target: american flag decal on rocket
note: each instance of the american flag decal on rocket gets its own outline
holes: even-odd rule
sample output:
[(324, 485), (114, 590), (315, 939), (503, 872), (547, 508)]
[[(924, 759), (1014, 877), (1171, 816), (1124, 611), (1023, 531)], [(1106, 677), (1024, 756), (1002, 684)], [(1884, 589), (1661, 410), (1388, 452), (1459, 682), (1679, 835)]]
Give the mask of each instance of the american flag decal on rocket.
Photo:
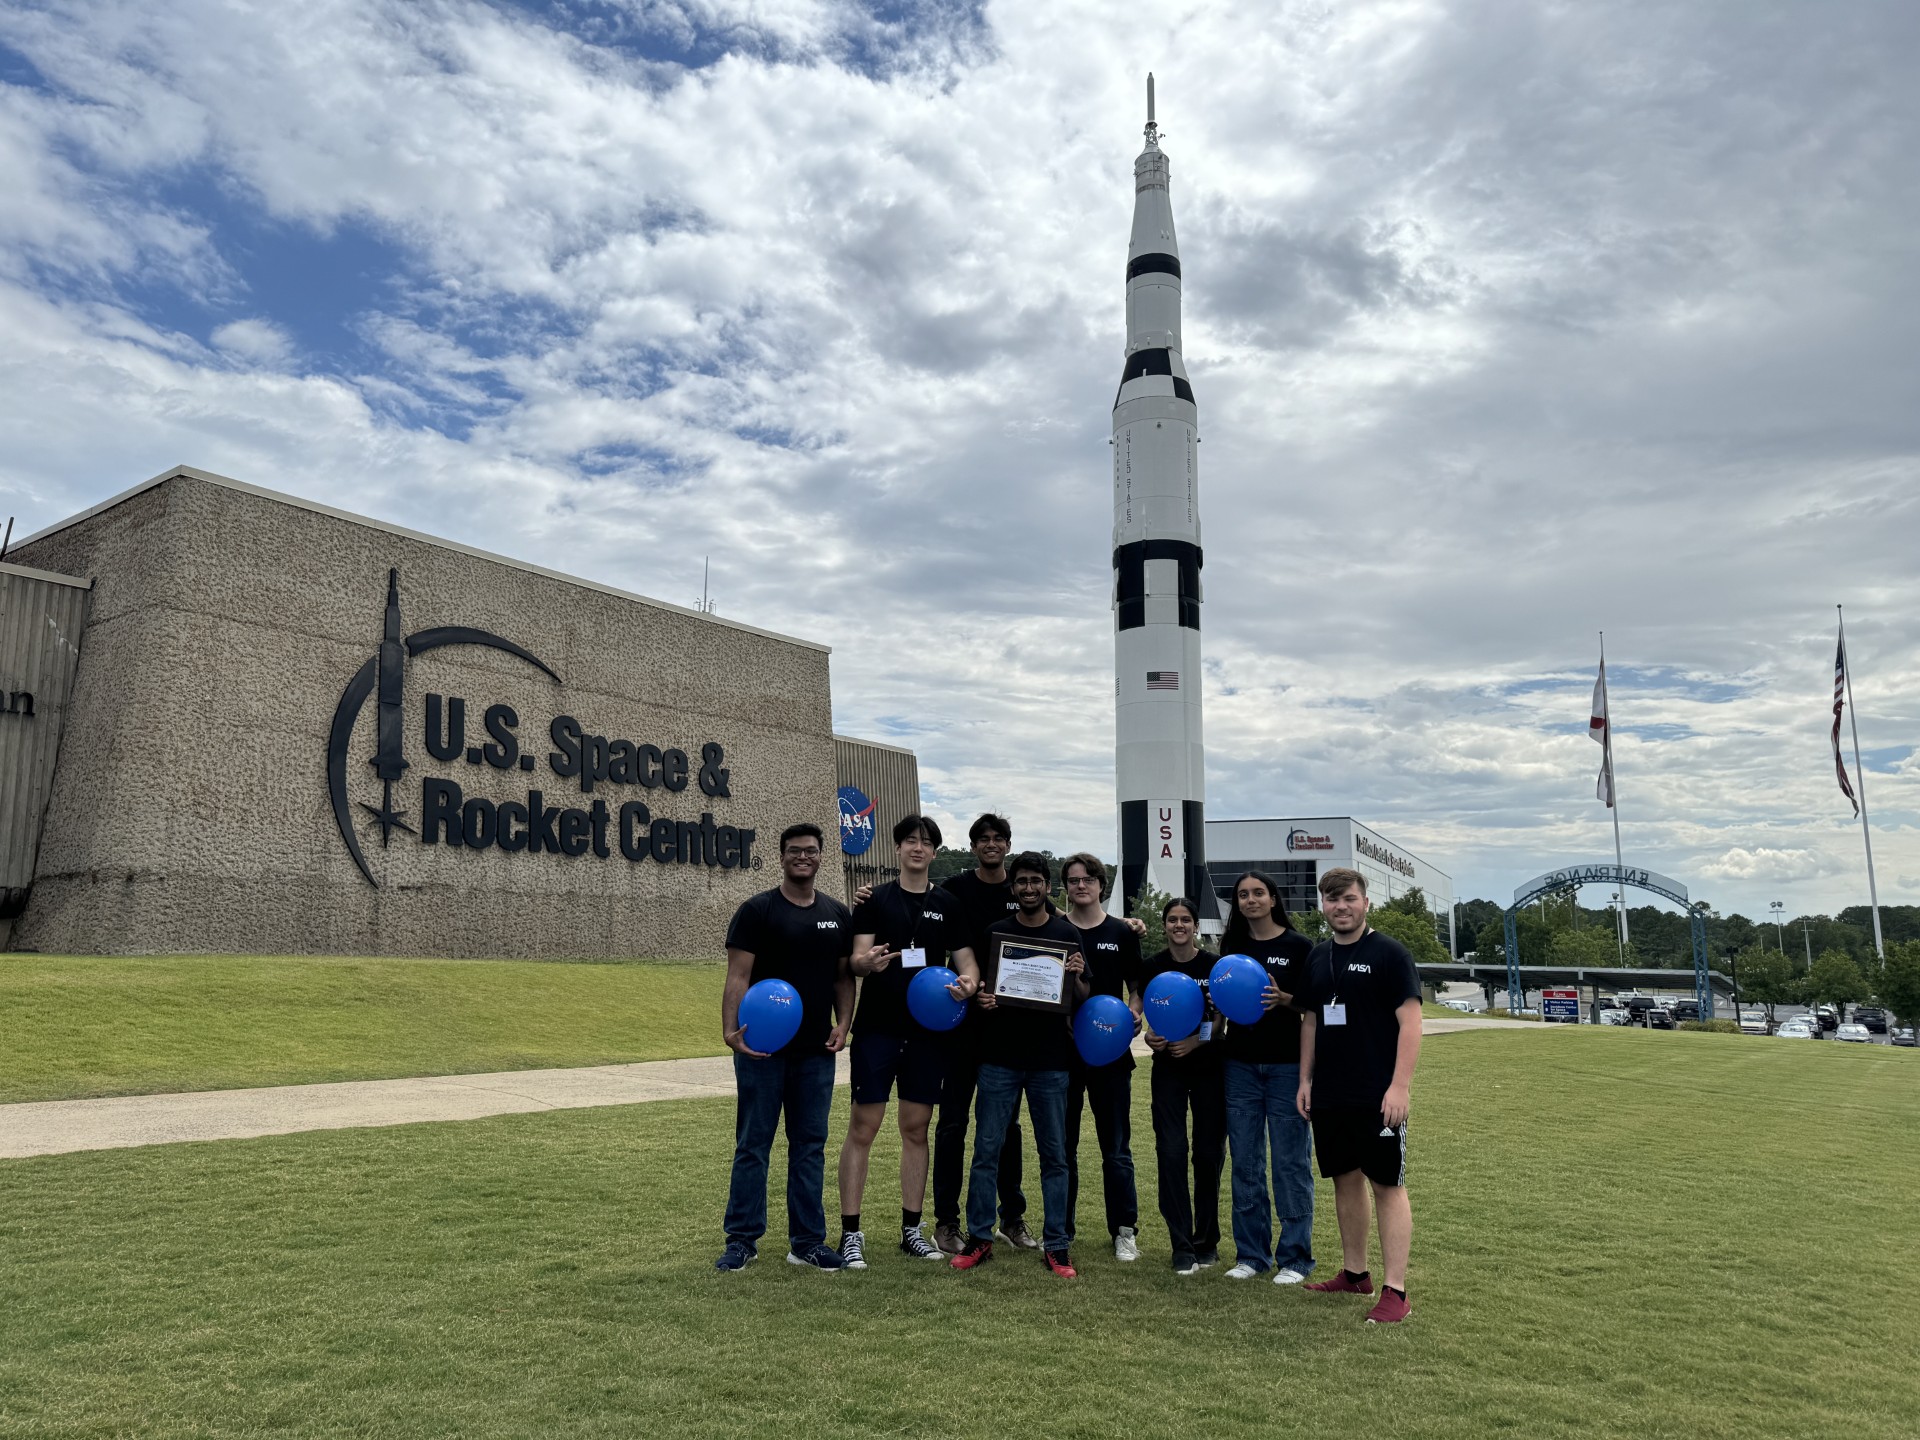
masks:
[(1173, 691), (1179, 689), (1179, 672), (1170, 670), (1146, 671), (1146, 689), (1151, 690), (1162, 690)]

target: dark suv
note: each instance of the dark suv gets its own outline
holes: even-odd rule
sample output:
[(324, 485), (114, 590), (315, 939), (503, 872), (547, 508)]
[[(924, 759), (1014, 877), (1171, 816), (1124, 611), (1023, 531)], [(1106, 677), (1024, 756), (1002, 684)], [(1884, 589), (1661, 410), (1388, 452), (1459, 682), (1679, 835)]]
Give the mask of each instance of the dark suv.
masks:
[(1887, 1012), (1881, 1007), (1860, 1006), (1855, 1008), (1852, 1019), (1856, 1022), (1866, 1027), (1872, 1034), (1887, 1034), (1889, 1025)]
[(1700, 1008), (1697, 1000), (1683, 1000), (1676, 1003), (1673, 1008), (1673, 1016), (1678, 1021), (1686, 1021), (1697, 1022), (1701, 1019)]
[(1677, 1023), (1673, 1012), (1657, 1007), (1643, 1011), (1645, 1027), (1651, 1029), (1673, 1030), (1677, 1028)]

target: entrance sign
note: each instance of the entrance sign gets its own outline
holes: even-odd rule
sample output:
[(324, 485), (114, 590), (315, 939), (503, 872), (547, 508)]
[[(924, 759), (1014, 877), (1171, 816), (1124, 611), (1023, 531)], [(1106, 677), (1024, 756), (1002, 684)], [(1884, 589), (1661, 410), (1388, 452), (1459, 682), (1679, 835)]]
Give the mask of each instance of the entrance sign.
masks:
[[(1676, 880), (1645, 869), (1604, 863), (1566, 867), (1537, 876), (1516, 890), (1513, 903), (1504, 912), (1504, 936), (1511, 1010), (1518, 1012), (1523, 1002), (1516, 914), (1519, 908), (1548, 895), (1590, 883), (1647, 890), (1682, 906), (1689, 916), (1697, 998), (1702, 1016), (1713, 1013), (1705, 928), (1705, 902), (1691, 903), (1686, 887)], [(1577, 994), (1572, 1019), (1578, 1015)], [(1543, 997), (1543, 1018), (1549, 1018)]]
[(1575, 989), (1546, 989), (1541, 992), (1541, 1004), (1542, 1020), (1550, 1022), (1579, 1023), (1579, 991)]

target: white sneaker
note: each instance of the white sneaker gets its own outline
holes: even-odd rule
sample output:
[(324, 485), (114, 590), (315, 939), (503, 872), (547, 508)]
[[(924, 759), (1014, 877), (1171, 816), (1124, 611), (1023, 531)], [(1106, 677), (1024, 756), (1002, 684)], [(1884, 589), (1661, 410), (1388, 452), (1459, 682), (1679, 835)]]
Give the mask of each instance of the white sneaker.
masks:
[(1263, 1272), (1241, 1261), (1225, 1271), (1225, 1278), (1237, 1280), (1244, 1280), (1253, 1278)]
[(1287, 1286), (1299, 1284), (1306, 1280), (1307, 1275), (1288, 1267), (1283, 1267), (1277, 1271), (1273, 1278), (1273, 1284)]
[(1140, 1256), (1135, 1229), (1123, 1226), (1118, 1228), (1113, 1244), (1116, 1260), (1124, 1262), (1136, 1261)]
[(868, 1267), (864, 1255), (864, 1231), (856, 1231), (844, 1235), (840, 1247), (840, 1253), (844, 1269), (864, 1270)]

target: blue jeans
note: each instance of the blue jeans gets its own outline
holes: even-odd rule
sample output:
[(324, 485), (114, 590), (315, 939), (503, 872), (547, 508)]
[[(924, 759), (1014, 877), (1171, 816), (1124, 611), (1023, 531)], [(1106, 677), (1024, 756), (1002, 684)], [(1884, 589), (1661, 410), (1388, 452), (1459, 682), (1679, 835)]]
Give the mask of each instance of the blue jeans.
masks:
[[(1230, 1059), (1225, 1064), (1226, 1123), (1231, 1154), (1232, 1226), (1238, 1261), (1263, 1271), (1271, 1266), (1308, 1274), (1316, 1267), (1311, 1248), (1314, 1195), (1311, 1129), (1295, 1108), (1300, 1073), (1298, 1064), (1257, 1064)], [(1272, 1218), (1276, 1208), (1280, 1219), (1279, 1249), (1273, 1247)], [(1268, 1186), (1269, 1147), (1273, 1177), (1271, 1201)]]
[(974, 1153), (970, 1175), (966, 1209), (968, 1233), (975, 1239), (992, 1235), (998, 1192), (998, 1172), (1003, 1142), (1020, 1097), (1024, 1091), (1039, 1158), (1044, 1216), (1042, 1245), (1047, 1251), (1065, 1251), (1069, 1243), (1067, 1228), (1068, 1171), (1064, 1133), (1068, 1071), (1017, 1070), (983, 1063), (978, 1070)]
[(767, 1227), (767, 1183), (772, 1142), (784, 1111), (787, 1140), (787, 1210), (790, 1241), (794, 1248), (825, 1242), (825, 1219), (822, 1200), (824, 1144), (827, 1140), (836, 1058), (821, 1048), (813, 1053), (752, 1058), (735, 1053), (733, 1060), (737, 1086), (736, 1145), (724, 1224), (727, 1240), (756, 1248)]

